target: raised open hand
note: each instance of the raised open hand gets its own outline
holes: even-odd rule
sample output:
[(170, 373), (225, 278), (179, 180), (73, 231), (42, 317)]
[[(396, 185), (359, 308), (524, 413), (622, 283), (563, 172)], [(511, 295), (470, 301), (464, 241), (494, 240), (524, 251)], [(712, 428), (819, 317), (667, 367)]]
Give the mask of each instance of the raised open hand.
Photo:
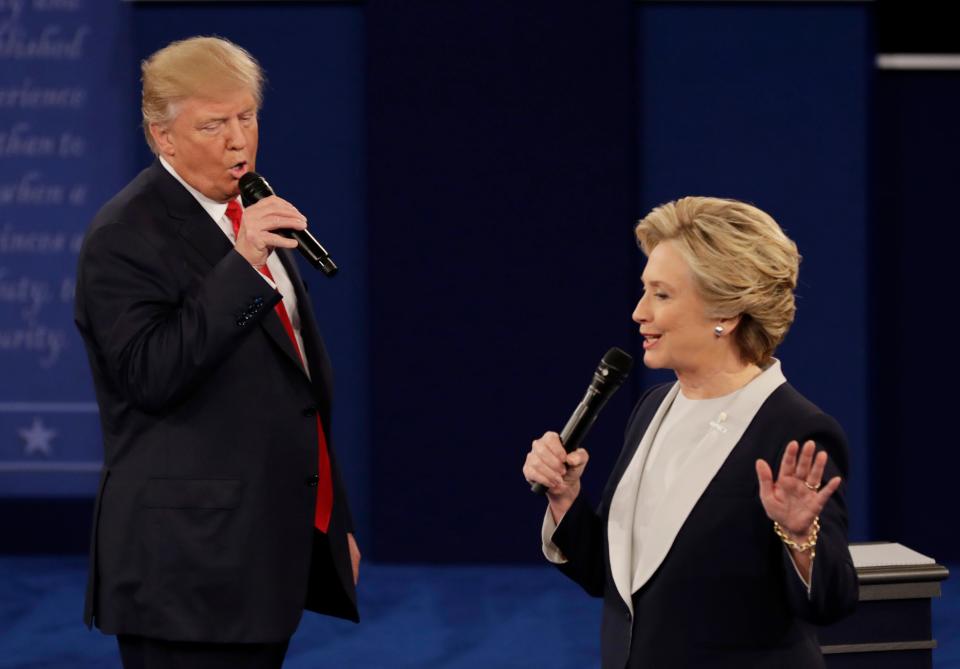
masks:
[(828, 456), (825, 451), (816, 452), (814, 441), (807, 441), (801, 450), (797, 441), (791, 441), (787, 446), (782, 459), (776, 482), (774, 482), (771, 468), (765, 460), (758, 459), (756, 463), (760, 500), (769, 518), (779, 524), (782, 529), (801, 541), (811, 534), (814, 522), (830, 497), (839, 487), (841, 479), (838, 475), (821, 487), (821, 483)]

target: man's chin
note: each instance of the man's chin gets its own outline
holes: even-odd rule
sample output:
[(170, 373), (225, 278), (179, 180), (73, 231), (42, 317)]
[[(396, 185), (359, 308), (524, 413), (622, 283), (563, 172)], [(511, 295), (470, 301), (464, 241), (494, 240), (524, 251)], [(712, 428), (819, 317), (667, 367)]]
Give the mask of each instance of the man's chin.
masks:
[(224, 189), (223, 192), (222, 202), (227, 202), (234, 199), (240, 195), (239, 182), (235, 179), (230, 185), (230, 186)]

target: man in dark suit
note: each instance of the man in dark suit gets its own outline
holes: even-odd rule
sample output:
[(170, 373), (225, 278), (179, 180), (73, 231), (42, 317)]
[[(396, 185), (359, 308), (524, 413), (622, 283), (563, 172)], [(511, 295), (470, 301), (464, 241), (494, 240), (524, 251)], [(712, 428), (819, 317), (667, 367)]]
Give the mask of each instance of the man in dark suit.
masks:
[(297, 243), (277, 232), (307, 227), (305, 219), (292, 204), (271, 196), (244, 210), (238, 201), (238, 178), (254, 168), (258, 143), (257, 111), (261, 101), (262, 72), (254, 59), (240, 47), (220, 38), (193, 38), (166, 46), (143, 63), (144, 134), (158, 159), (103, 207), (90, 227), (80, 255), (75, 318), (86, 345), (96, 389), (104, 438), (104, 466), (96, 500), (85, 621), (118, 638), (124, 667), (279, 667), (304, 608), (358, 621), (355, 590), (360, 555), (352, 533), (352, 520), (334, 454), (329, 447), (331, 376), (329, 361), (305, 289), (290, 251)]

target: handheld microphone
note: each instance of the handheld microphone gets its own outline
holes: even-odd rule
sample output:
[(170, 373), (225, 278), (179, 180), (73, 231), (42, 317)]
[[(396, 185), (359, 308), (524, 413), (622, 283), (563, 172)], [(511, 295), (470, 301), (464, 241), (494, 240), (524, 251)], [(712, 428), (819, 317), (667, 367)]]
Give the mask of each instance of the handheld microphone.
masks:
[[(567, 422), (560, 436), (561, 441), (567, 454), (577, 449), (596, 419), (600, 411), (630, 373), (633, 365), (633, 358), (621, 349), (613, 346), (603, 357), (593, 375), (593, 379), (584, 396)], [(547, 487), (539, 483), (533, 483), (530, 488), (534, 493), (545, 494)]]
[[(308, 230), (277, 229), (278, 234), (295, 239), (298, 243), (298, 249), (305, 258), (316, 268), (321, 269), (326, 276), (331, 277), (337, 273), (338, 268), (325, 249)], [(243, 206), (248, 207), (265, 198), (275, 194), (266, 180), (256, 172), (247, 172), (239, 178), (239, 187)]]

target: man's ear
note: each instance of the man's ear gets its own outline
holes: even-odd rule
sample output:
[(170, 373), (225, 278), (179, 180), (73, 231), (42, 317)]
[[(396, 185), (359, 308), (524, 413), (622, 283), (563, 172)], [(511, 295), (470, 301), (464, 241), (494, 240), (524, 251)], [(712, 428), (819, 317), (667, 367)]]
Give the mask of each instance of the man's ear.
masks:
[(173, 139), (171, 135), (169, 124), (154, 122), (149, 123), (149, 131), (159, 154), (168, 158), (175, 156), (175, 147)]

